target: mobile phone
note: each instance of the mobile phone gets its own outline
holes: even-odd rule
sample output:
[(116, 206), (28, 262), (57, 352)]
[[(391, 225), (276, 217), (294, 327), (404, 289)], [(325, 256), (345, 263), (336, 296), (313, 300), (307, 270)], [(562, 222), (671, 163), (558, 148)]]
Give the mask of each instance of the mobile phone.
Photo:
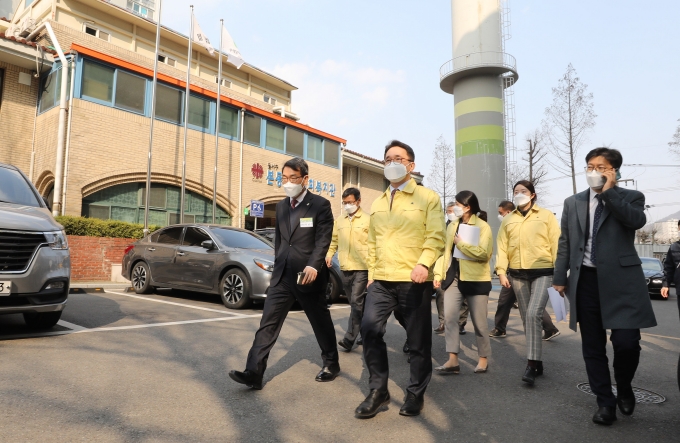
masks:
[(298, 272), (297, 277), (297, 283), (298, 285), (302, 285), (302, 281), (304, 280), (305, 274), (304, 272)]

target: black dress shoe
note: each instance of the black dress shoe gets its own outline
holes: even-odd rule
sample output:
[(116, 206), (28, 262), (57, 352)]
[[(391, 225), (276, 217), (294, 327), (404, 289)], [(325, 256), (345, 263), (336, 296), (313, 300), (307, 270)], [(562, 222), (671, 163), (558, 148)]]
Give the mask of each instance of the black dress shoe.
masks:
[(434, 329), (434, 333), (439, 334), (443, 334), (445, 331), (445, 326), (443, 323), (438, 326), (438, 327)]
[(242, 372), (233, 370), (229, 372), (229, 377), (233, 380), (237, 382), (245, 385), (251, 388), (258, 390), (262, 390), (262, 382), (263, 376), (246, 369), (246, 370)]
[(465, 335), (466, 333), (465, 327), (464, 325), (460, 325), (459, 328), (459, 335)]
[(409, 345), (407, 340), (404, 344), (403, 348), (403, 352), (404, 354), (408, 354), (410, 351)]
[(338, 364), (338, 366), (324, 366), (314, 379), (318, 382), (328, 382), (332, 381), (337, 377), (340, 372), (340, 368)]
[(617, 404), (622, 414), (629, 416), (633, 414), (636, 404), (636, 399), (633, 391), (631, 386), (625, 389), (617, 387), (617, 392), (618, 396), (617, 400)]
[(404, 403), (399, 412), (400, 415), (405, 416), (415, 416), (419, 415), (422, 409), (424, 404), (424, 399), (416, 397), (415, 394), (408, 392), (405, 398)]
[(381, 409), (389, 404), (390, 400), (390, 395), (388, 391), (382, 393), (376, 389), (372, 389), (366, 399), (355, 409), (355, 417), (358, 418), (365, 419), (374, 417)]
[(541, 361), (537, 361), (536, 374), (536, 376), (542, 376), (544, 371), (543, 364), (543, 362)]
[(594, 415), (592, 421), (597, 424), (602, 425), (609, 426), (613, 424), (613, 422), (617, 420), (616, 413), (616, 407), (600, 407)]
[(527, 367), (524, 374), (522, 378), (522, 381), (532, 386), (534, 385), (536, 376), (537, 376), (537, 369), (527, 366)]
[(363, 343), (362, 337), (360, 336), (359, 336), (355, 343), (356, 343), (357, 346), (361, 346)]
[(338, 344), (342, 349), (343, 351), (347, 352), (351, 352), (353, 345), (354, 344), (345, 338), (342, 339), (344, 340), (339, 341)]

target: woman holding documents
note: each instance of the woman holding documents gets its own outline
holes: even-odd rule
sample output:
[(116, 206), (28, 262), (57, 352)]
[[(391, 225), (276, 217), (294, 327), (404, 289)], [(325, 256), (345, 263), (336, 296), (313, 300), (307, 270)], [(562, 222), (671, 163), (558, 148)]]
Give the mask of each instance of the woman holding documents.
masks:
[(547, 289), (551, 287), (560, 233), (560, 228), (557, 220), (553, 213), (535, 204), (537, 198), (533, 183), (523, 180), (516, 183), (513, 189), (513, 201), (517, 208), (503, 219), (498, 233), (497, 246), (496, 271), (503, 287), (511, 287), (507, 275), (512, 276), (512, 286), (517, 297), (526, 335), (528, 364), (522, 380), (533, 386), (536, 376), (543, 374), (541, 333), (542, 327), (542, 316), (549, 296)]
[(487, 314), (488, 297), (491, 290), (490, 266), (489, 262), (492, 254), (493, 244), (492, 232), (487, 222), (487, 213), (480, 210), (478, 199), (472, 191), (461, 191), (455, 197), (456, 203), (451, 214), (446, 214), (450, 221), (447, 230), (447, 237), (444, 255), (435, 263), (434, 287), (444, 289), (445, 333), (446, 349), (449, 354), (449, 360), (441, 366), (435, 368), (436, 373), (443, 375), (460, 373), (458, 357), (460, 346), (460, 339), (458, 323), (459, 312), (464, 297), (467, 301), (477, 341), (479, 361), (474, 373), (483, 373), (487, 371), (488, 364), (487, 359), (491, 352), (488, 334)]

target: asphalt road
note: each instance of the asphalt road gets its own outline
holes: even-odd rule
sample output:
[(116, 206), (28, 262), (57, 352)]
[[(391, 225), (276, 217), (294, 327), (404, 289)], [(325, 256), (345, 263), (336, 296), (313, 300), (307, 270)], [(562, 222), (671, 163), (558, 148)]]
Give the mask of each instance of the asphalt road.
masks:
[[(229, 369), (244, 369), (246, 355), (260, 320), (261, 310), (229, 311), (220, 304), (218, 297), (168, 291), (141, 297), (110, 290), (106, 293), (73, 294), (59, 326), (48, 333), (35, 334), (26, 329), (19, 315), (0, 318), (0, 442), (215, 442), (318, 441), (341, 442), (369, 441), (412, 442), (448, 441), (467, 442), (677, 442), (680, 437), (680, 401), (676, 373), (680, 342), (680, 325), (675, 294), (670, 301), (653, 300), (659, 326), (643, 331), (643, 355), (634, 385), (666, 396), (663, 404), (639, 404), (633, 417), (622, 417), (611, 429), (594, 425), (590, 419), (596, 407), (595, 398), (576, 389), (577, 383), (588, 382), (580, 352), (580, 337), (560, 322), (561, 335), (544, 346), (545, 374), (532, 389), (520, 381), (526, 363), (524, 342), (518, 311), (513, 310), (507, 339), (492, 339), (492, 354), (487, 374), (473, 374), (476, 354), (471, 324), (462, 340), (461, 375), (444, 377), (433, 375), (421, 417), (409, 418), (398, 415), (408, 377), (408, 366), (401, 350), (406, 334), (394, 320), (388, 324), (386, 338), (390, 354), (392, 403), (389, 410), (370, 420), (355, 420), (353, 411), (366, 395), (368, 375), (360, 351), (341, 353), (342, 375), (332, 383), (318, 383), (313, 380), (320, 367), (320, 352), (305, 314), (292, 311), (272, 352), (263, 391), (252, 391), (228, 379)], [(346, 326), (349, 308), (342, 304), (333, 307), (332, 314), (339, 339)], [(446, 357), (443, 336), (433, 337), (433, 363), (442, 363)], [(489, 309), (490, 327), (495, 310), (497, 293), (492, 293)]]

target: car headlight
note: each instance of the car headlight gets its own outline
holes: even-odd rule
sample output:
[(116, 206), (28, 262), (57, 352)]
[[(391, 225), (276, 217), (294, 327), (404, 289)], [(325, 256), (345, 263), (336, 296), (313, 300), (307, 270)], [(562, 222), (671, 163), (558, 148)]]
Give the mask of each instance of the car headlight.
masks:
[(253, 259), (254, 263), (259, 267), (264, 270), (269, 272), (273, 272), (274, 268), (274, 262), (268, 260), (260, 259)]
[(660, 279), (653, 279), (652, 282), (654, 284), (661, 284), (664, 282)]
[(49, 245), (52, 249), (59, 250), (64, 250), (68, 249), (68, 245), (67, 238), (64, 231), (54, 231), (52, 232), (45, 232), (43, 233)]

